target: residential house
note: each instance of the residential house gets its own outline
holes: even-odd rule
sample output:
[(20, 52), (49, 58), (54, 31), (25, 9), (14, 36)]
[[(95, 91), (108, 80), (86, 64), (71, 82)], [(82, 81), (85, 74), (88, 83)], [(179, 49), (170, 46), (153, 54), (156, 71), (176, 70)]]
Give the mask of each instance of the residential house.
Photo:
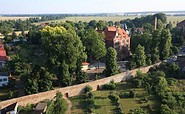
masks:
[(1, 41), (0, 44), (0, 68), (1, 68), (7, 63), (5, 62), (10, 60), (10, 57), (6, 55), (6, 50), (4, 48), (4, 43), (3, 45)]
[(40, 26), (41, 28), (45, 28), (44, 27), (49, 25), (51, 23), (45, 22), (47, 23), (41, 23)]
[(47, 103), (38, 103), (36, 107), (35, 109), (34, 107), (34, 114), (45, 114), (45, 113), (47, 109)]
[(2, 72), (0, 72), (0, 87), (7, 85), (8, 85), (9, 79), (8, 80), (9, 76), (8, 73)]
[(102, 31), (97, 31), (104, 34), (105, 36), (106, 49), (107, 48), (112, 47), (116, 49), (118, 56), (117, 56), (119, 61), (120, 60), (121, 60), (129, 56), (130, 52), (130, 37), (128, 31), (120, 28), (121, 27), (112, 26), (111, 27), (107, 27)]
[(18, 114), (17, 110), (18, 108), (18, 103), (16, 103), (18, 102), (14, 103), (1, 110), (0, 114)]
[(89, 63), (85, 62), (83, 62), (82, 65), (82, 71), (88, 70), (89, 68)]

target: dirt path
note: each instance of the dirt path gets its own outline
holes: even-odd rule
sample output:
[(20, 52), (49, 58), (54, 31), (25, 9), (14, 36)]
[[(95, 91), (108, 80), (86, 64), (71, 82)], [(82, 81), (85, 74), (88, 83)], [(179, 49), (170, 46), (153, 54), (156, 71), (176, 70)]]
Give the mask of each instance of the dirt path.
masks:
[(72, 103), (71, 102), (67, 97), (64, 97), (64, 98), (66, 101), (68, 105), (68, 110), (67, 108), (66, 114), (71, 114)]

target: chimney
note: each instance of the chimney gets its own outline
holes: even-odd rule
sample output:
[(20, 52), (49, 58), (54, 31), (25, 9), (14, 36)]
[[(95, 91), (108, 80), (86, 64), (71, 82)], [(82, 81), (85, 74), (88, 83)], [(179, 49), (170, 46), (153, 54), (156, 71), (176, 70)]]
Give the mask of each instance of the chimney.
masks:
[(157, 28), (157, 17), (155, 17), (154, 28), (155, 31)]

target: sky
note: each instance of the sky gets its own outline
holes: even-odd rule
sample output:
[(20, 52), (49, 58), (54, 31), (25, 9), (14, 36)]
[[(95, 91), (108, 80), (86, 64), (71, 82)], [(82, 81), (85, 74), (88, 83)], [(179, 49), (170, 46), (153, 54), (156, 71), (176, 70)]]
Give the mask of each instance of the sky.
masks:
[(131, 12), (152, 11), (172, 11), (185, 10), (184, 3), (185, 5), (185, 0), (1, 0), (0, 5), (0, 14), (50, 14), (55, 13), (53, 14), (62, 13), (90, 13), (107, 13), (126, 12)]

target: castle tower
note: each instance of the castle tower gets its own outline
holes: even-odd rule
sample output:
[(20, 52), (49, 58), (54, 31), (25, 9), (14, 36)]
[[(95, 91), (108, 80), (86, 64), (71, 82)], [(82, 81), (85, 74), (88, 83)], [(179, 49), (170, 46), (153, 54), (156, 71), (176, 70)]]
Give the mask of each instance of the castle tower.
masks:
[(158, 29), (157, 28), (157, 17), (155, 17), (154, 24), (154, 30)]

